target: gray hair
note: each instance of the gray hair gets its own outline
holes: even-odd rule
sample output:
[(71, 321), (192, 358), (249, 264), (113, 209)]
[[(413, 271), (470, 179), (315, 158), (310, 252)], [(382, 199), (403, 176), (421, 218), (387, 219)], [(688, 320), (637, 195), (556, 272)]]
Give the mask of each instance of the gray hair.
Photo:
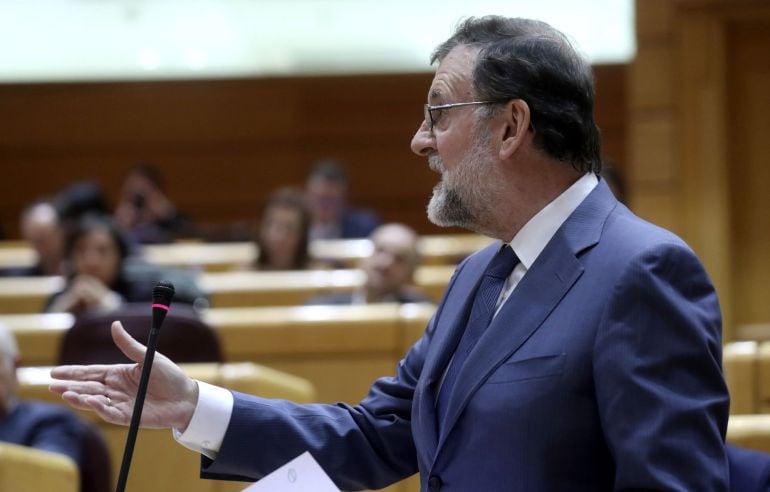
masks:
[(0, 324), (0, 352), (8, 361), (15, 362), (19, 355), (19, 351), (17, 343), (14, 336), (8, 327), (1, 323)]

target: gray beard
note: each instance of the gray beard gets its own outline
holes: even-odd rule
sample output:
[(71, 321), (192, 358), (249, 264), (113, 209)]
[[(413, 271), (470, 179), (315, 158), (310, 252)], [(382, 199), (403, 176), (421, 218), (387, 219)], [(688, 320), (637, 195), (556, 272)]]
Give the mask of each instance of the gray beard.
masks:
[(431, 222), (439, 226), (444, 227), (458, 226), (468, 228), (473, 221), (473, 214), (463, 202), (456, 190), (446, 187), (445, 183), (442, 181), (434, 187), (432, 196), (428, 205), (427, 210), (428, 217)]
[[(489, 172), (484, 161), (487, 150), (488, 138), (477, 133), (473, 139), (472, 146), (468, 155), (455, 171), (453, 178), (454, 183), (448, 184), (444, 176), (434, 188), (432, 196), (427, 208), (428, 217), (431, 222), (442, 227), (456, 226), (479, 232), (480, 225), (493, 218), (488, 206), (493, 190), (489, 188), (489, 176), (484, 175)], [(429, 167), (435, 171), (444, 172), (444, 167), (439, 156), (435, 154), (429, 157)]]

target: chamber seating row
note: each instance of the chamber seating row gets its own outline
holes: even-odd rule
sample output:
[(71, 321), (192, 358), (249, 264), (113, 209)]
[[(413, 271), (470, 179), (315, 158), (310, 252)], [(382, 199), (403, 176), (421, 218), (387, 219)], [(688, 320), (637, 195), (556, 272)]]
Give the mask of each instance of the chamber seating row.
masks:
[[(335, 270), (322, 270), (263, 272), (256, 271), (206, 272), (197, 275), (197, 281), (202, 290), (207, 294), (209, 307), (289, 306), (299, 305), (316, 296), (338, 292), (350, 292), (362, 286), (365, 280), (365, 273), (358, 269), (339, 269)], [(0, 278), (0, 314), (41, 313), (47, 299), (54, 293), (63, 288), (64, 279), (60, 277), (17, 277), (13, 278)], [(455, 266), (422, 266), (415, 273), (415, 282), (431, 299), (439, 301), (454, 270)]]
[[(226, 271), (238, 266), (253, 263), (257, 255), (256, 245), (250, 242), (216, 243), (190, 242), (180, 242), (168, 244), (143, 246), (142, 256), (154, 264), (198, 269), (209, 271)], [(484, 236), (473, 234), (449, 234), (445, 235), (426, 235), (419, 238), (418, 248), (425, 265), (446, 265), (455, 264), (469, 254), (491, 243), (491, 239)], [(372, 242), (367, 239), (346, 239), (342, 240), (315, 240), (310, 245), (310, 256), (314, 259), (352, 267), (356, 265), (360, 259), (369, 255), (372, 250)], [(34, 252), (25, 243), (17, 241), (2, 241), (0, 245), (0, 269), (12, 267), (31, 266), (35, 260)]]
[[(315, 386), (319, 400), (324, 402), (345, 401), (351, 403), (359, 401), (376, 378), (394, 373), (396, 365), (407, 349), (419, 338), (435, 308), (428, 304), (380, 304), (355, 306), (324, 306), (208, 309), (202, 312), (202, 319), (211, 326), (218, 337), (223, 358), (227, 362), (256, 362), (306, 378)], [(24, 366), (56, 365), (60, 347), (65, 334), (76, 320), (67, 313), (28, 315), (0, 315), (0, 321), (11, 329), (18, 342)], [(96, 329), (109, 330), (109, 321), (105, 321), (104, 326)], [(174, 316), (173, 308), (169, 316)]]

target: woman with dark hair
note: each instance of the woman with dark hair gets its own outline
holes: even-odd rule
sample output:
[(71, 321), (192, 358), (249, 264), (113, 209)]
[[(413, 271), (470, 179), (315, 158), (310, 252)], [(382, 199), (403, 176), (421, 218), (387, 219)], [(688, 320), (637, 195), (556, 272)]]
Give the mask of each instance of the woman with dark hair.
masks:
[(137, 295), (129, 282), (124, 277), (124, 261), (128, 255), (128, 246), (123, 234), (112, 219), (103, 215), (86, 215), (69, 226), (66, 233), (64, 253), (67, 275), (67, 284), (63, 290), (53, 295), (46, 304), (45, 311), (79, 313), (90, 310), (111, 310), (120, 306), (123, 302), (144, 300), (148, 295)]
[(260, 270), (298, 270), (307, 268), (309, 262), (308, 249), (310, 216), (302, 192), (292, 188), (281, 188), (271, 195), (264, 209), (255, 240), (258, 251), (258, 256), (253, 267)]

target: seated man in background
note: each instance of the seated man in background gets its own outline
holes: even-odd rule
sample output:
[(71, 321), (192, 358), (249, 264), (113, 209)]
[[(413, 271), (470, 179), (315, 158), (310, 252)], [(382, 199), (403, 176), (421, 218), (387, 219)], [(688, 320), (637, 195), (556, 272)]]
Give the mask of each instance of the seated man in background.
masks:
[(21, 213), (20, 226), (22, 237), (35, 252), (36, 261), (35, 265), (5, 269), (1, 274), (5, 276), (54, 276), (63, 274), (62, 269), (64, 234), (59, 211), (50, 201), (37, 201), (28, 207)]
[(119, 225), (128, 233), (131, 240), (140, 244), (155, 243), (167, 243), (179, 238), (195, 236), (193, 224), (185, 217), (180, 212), (165, 193), (164, 182), (158, 167), (148, 164), (139, 164), (130, 168), (123, 183), (120, 200), (115, 210), (115, 218)]
[(367, 237), (379, 224), (379, 220), (375, 214), (369, 210), (349, 208), (347, 204), (348, 178), (343, 168), (336, 162), (327, 160), (317, 163), (307, 178), (305, 187), (308, 205), (312, 216), (310, 235), (310, 240), (323, 239), (339, 239), (362, 238)]
[(5, 326), (0, 325), (0, 441), (26, 446), (67, 456), (77, 463), (80, 459), (81, 449), (80, 439), (81, 425), (76, 416), (68, 409), (62, 406), (48, 404), (40, 402), (20, 401), (16, 395), (17, 381), (16, 370), (20, 357), (17, 345), (13, 336)]
[(418, 236), (412, 229), (402, 224), (390, 223), (379, 227), (369, 236), (374, 246), (371, 255), (361, 261), (361, 267), (366, 275), (365, 283), (360, 289), (351, 293), (340, 293), (322, 296), (310, 300), (307, 304), (311, 305), (332, 304), (336, 305), (349, 304), (363, 304), (385, 302), (409, 303), (414, 302), (433, 302), (413, 285), (414, 273), (421, 260), (417, 248)]

